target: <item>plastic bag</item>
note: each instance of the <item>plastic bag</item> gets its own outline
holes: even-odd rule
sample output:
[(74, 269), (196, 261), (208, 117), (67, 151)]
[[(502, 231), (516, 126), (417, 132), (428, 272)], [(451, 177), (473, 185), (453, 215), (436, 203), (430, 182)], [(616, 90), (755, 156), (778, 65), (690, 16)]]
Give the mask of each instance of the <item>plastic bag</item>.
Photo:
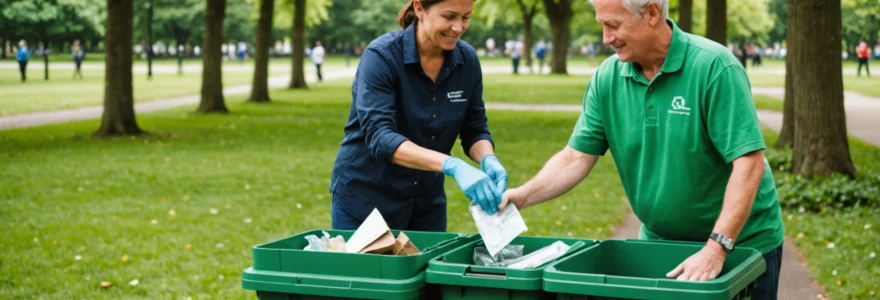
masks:
[(523, 256), (523, 245), (509, 245), (503, 248), (494, 258), (490, 256), (485, 247), (476, 247), (474, 250), (474, 263), (481, 266), (498, 267), (505, 267), (515, 269), (526, 269), (538, 267), (544, 264), (562, 256), (570, 249), (570, 246), (561, 241), (557, 241), (550, 245)]
[(345, 240), (339, 235), (331, 239), (329, 233), (323, 231), (323, 235), (320, 239), (315, 235), (308, 235), (304, 238), (310, 243), (303, 249), (309, 251), (322, 251), (345, 252)]
[(527, 227), (522, 217), (517, 209), (514, 205), (508, 205), (502, 210), (493, 215), (489, 215), (482, 210), (479, 205), (471, 205), (469, 209), (475, 221), (478, 230), (490, 255), (495, 256), (514, 239), (522, 233), (527, 231)]
[(474, 248), (473, 259), (475, 263), (480, 266), (502, 267), (507, 265), (503, 262), (519, 258), (523, 256), (523, 245), (507, 245), (498, 252), (494, 257), (490, 255), (488, 249), (484, 246), (478, 246)]

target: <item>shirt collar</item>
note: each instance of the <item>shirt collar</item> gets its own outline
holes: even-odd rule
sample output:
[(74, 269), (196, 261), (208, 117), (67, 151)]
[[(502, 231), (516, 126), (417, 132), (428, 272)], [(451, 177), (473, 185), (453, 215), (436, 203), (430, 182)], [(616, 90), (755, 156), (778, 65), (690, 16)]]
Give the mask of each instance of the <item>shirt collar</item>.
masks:
[(687, 51), (688, 43), (688, 35), (682, 31), (673, 20), (667, 18), (667, 23), (672, 27), (672, 37), (667, 57), (661, 69), (665, 73), (672, 73), (680, 70), (684, 62)]
[[(420, 63), (420, 58), (416, 41), (415, 22), (406, 27), (403, 34), (403, 42), (404, 64)], [(457, 43), (455, 48), (451, 51), (443, 51), (447, 59), (451, 58), (453, 63), (457, 65), (463, 65), (464, 63), (458, 43)]]
[[(689, 40), (687, 34), (681, 30), (673, 20), (667, 18), (667, 24), (672, 28), (672, 35), (669, 48), (666, 59), (661, 67), (661, 71), (664, 73), (672, 73), (680, 70), (684, 62), (687, 50)], [(637, 72), (633, 62), (628, 62), (623, 65), (620, 75), (626, 77), (633, 77)]]

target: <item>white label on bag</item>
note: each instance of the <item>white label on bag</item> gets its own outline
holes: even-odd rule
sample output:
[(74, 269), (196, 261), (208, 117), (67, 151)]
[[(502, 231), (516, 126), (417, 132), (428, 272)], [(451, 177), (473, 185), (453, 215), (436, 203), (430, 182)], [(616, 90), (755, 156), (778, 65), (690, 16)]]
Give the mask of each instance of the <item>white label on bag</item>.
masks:
[(478, 205), (471, 205), (469, 208), (474, 218), (478, 230), (490, 255), (493, 257), (518, 236), (523, 232), (527, 231), (527, 227), (517, 208), (512, 203), (500, 211), (493, 215), (487, 215)]

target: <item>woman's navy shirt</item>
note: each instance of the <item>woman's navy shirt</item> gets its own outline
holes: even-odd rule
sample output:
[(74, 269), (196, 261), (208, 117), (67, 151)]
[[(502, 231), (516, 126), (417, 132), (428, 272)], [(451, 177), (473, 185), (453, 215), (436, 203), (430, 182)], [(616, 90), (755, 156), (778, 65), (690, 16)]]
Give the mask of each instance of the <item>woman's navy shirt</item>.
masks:
[(384, 214), (407, 211), (420, 202), (445, 200), (443, 173), (416, 170), (393, 164), (391, 160), (396, 149), (407, 140), (425, 148), (448, 154), (459, 137), (465, 154), (479, 140), (493, 141), (489, 133), (482, 94), (483, 89), (481, 67), (474, 49), (460, 39), (453, 50), (445, 52), (444, 63), (435, 84), (422, 70), (415, 36), (415, 26), (411, 25), (405, 29), (388, 33), (371, 42), (362, 55), (352, 86), (352, 104), (347, 124), (344, 128), (345, 135), (337, 155), (332, 174), (330, 189), (334, 201), (356, 218), (363, 219), (376, 207)]

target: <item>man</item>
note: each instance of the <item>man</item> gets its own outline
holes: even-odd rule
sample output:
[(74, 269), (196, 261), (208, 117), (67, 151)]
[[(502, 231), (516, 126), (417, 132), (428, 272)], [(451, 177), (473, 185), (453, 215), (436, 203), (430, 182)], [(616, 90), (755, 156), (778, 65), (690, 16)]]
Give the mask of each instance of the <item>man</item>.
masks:
[(316, 41), (315, 46), (311, 52), (311, 57), (316, 66), (317, 72), (318, 81), (322, 81), (322, 75), (321, 68), (324, 58), (325, 54), (325, 50), (322, 46), (322, 44), (320, 41)]
[(683, 32), (668, 18), (668, 0), (631, 1), (615, 0), (593, 0), (598, 21), (603, 27), (603, 43), (614, 48), (617, 54), (604, 61), (592, 77), (584, 97), (584, 108), (566, 148), (552, 157), (535, 177), (524, 185), (504, 193), (501, 209), (509, 203), (525, 208), (559, 196), (570, 190), (588, 175), (600, 156), (610, 149), (626, 193), (634, 212), (643, 223), (640, 235), (642, 239), (693, 241), (704, 242), (706, 246), (665, 275), (679, 280), (702, 281), (717, 278), (732, 246), (756, 248), (764, 254), (768, 269), (758, 280), (752, 299), (776, 299), (784, 235), (778, 197), (770, 168), (763, 155), (764, 144), (744, 68), (725, 47), (707, 39)]

